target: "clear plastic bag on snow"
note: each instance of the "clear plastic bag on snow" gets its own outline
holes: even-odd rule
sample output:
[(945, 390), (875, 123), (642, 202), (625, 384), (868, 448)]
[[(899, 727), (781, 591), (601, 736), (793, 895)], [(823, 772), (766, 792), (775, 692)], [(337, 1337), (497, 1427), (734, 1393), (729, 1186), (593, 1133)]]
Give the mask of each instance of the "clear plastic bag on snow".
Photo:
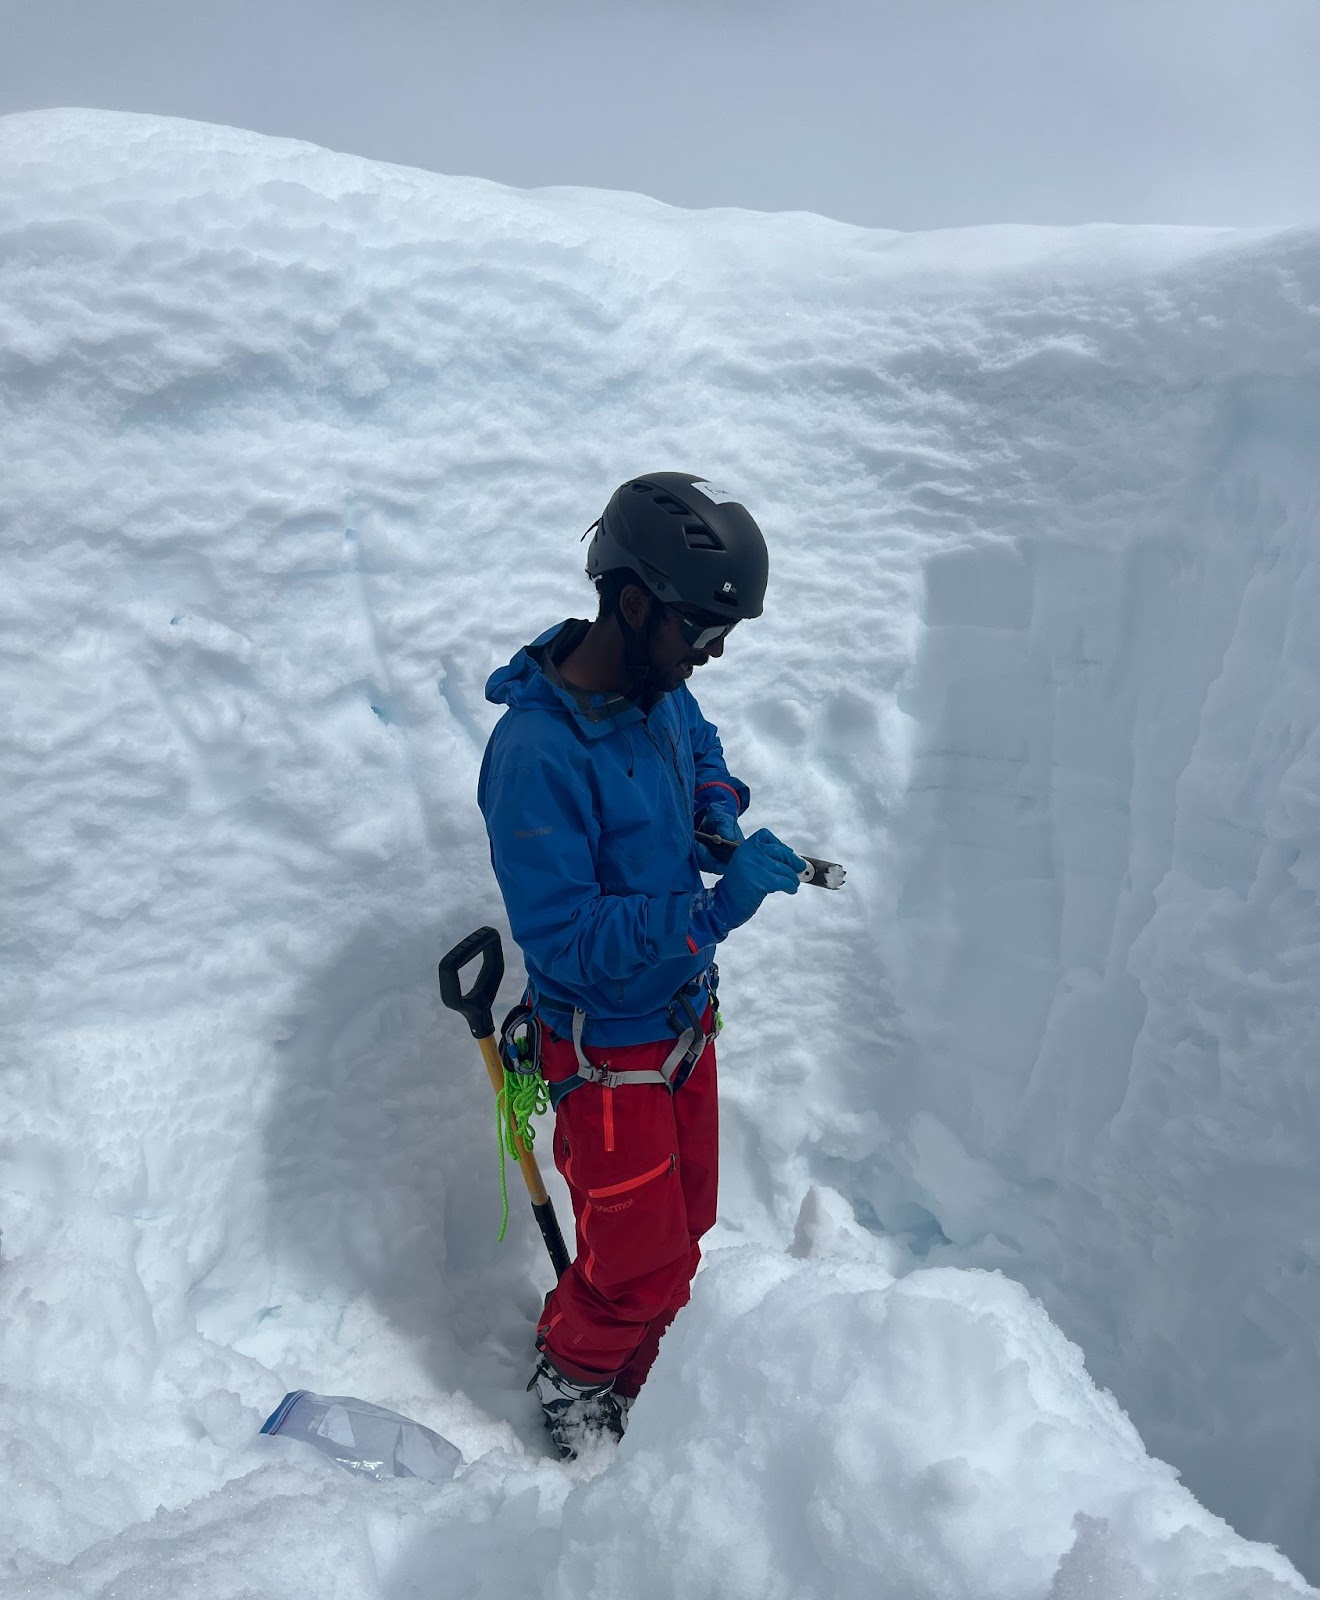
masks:
[(437, 1483), (452, 1479), (462, 1459), (460, 1450), (442, 1436), (394, 1412), (352, 1397), (324, 1396), (301, 1390), (288, 1393), (261, 1428), (262, 1434), (303, 1440), (354, 1472), (380, 1480), (398, 1477), (415, 1477)]

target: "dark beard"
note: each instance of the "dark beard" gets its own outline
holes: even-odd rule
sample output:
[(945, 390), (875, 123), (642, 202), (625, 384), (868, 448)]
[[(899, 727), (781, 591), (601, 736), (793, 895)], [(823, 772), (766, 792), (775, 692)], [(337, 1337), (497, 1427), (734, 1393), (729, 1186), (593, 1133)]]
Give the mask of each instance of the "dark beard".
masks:
[(646, 715), (675, 685), (670, 685), (651, 663), (651, 645), (661, 619), (659, 605), (653, 607), (643, 629), (633, 629), (619, 612), (618, 617), (624, 640), (625, 664), (629, 685), (624, 694)]

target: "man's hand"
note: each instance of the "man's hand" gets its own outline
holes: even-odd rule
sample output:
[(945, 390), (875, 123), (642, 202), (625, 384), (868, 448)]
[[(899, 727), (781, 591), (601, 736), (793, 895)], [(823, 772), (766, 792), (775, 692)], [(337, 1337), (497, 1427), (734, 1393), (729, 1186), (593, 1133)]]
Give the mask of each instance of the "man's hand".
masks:
[[(715, 807), (704, 812), (697, 818), (696, 829), (698, 833), (712, 834), (739, 845), (743, 844), (744, 836), (736, 817), (722, 807)], [(700, 870), (709, 874), (724, 875), (730, 860), (720, 858), (699, 840), (695, 846)]]
[(727, 931), (744, 923), (754, 915), (767, 895), (774, 892), (796, 893), (800, 885), (799, 874), (806, 870), (807, 863), (767, 829), (761, 829), (736, 848), (713, 895), (711, 909)]

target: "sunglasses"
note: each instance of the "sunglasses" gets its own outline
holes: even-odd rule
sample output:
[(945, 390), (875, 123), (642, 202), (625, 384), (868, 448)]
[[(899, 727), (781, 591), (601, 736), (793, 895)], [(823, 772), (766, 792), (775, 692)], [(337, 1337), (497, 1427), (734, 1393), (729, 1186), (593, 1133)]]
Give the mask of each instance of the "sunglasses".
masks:
[(685, 642), (691, 649), (704, 650), (727, 635), (736, 625), (736, 620), (728, 622), (714, 620), (707, 614), (685, 612), (676, 607), (671, 607), (678, 619), (680, 631)]

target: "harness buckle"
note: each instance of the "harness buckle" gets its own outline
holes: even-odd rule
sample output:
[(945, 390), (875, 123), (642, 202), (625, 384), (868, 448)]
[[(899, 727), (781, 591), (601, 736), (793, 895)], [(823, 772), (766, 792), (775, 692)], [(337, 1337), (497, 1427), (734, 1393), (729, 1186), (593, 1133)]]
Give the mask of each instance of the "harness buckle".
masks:
[(584, 1082), (611, 1088), (617, 1087), (621, 1075), (610, 1068), (608, 1062), (596, 1064), (589, 1061), (581, 1061), (576, 1076)]

